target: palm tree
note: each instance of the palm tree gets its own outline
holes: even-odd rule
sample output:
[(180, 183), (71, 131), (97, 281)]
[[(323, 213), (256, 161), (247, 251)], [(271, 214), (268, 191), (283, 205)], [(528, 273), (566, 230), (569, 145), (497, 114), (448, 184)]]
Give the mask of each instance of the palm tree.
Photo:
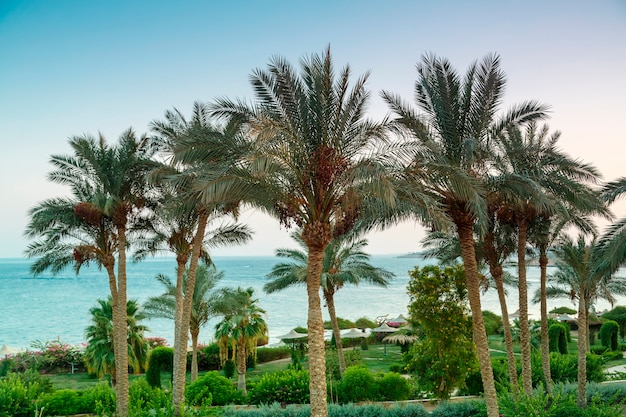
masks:
[(107, 271), (112, 300), (116, 374), (116, 414), (123, 417), (128, 414), (128, 356), (126, 350), (126, 250), (130, 243), (128, 237), (139, 226), (144, 223), (145, 216), (149, 214), (149, 195), (146, 190), (146, 173), (154, 164), (150, 159), (153, 152), (145, 137), (138, 138), (130, 128), (122, 134), (116, 147), (108, 145), (104, 137), (78, 136), (68, 140), (75, 154), (68, 156), (52, 156), (51, 161), (55, 169), (48, 176), (52, 182), (71, 186), (71, 197), (49, 199), (40, 203), (29, 211), (30, 220), (25, 233), (28, 238), (39, 239), (28, 245), (26, 253), (30, 257), (39, 257), (30, 268), (33, 273), (38, 274), (48, 269), (55, 273), (62, 271), (66, 266), (73, 265), (77, 274), (84, 265), (93, 263)]
[[(605, 231), (599, 240), (599, 244), (604, 254), (603, 259), (602, 268), (609, 273), (613, 273), (626, 262), (626, 217), (614, 221)], [(622, 177), (608, 183), (603, 187), (601, 197), (607, 204), (611, 204), (626, 195), (626, 177)]]
[(473, 320), (473, 329), (489, 417), (496, 417), (499, 413), (488, 344), (481, 312), (480, 285), (474, 246), (474, 228), (477, 224), (484, 231), (487, 220), (486, 188), (483, 181), (487, 174), (491, 157), (486, 141), (495, 137), (510, 125), (516, 125), (546, 116), (546, 107), (535, 102), (526, 102), (516, 106), (503, 115), (498, 116), (498, 109), (502, 99), (505, 83), (505, 75), (501, 70), (499, 56), (487, 55), (481, 63), (473, 63), (462, 79), (447, 59), (428, 55), (417, 65), (418, 77), (415, 88), (417, 105), (423, 114), (417, 113), (399, 97), (385, 91), (382, 96), (397, 116), (396, 123), (418, 143), (415, 159), (408, 169), (416, 173), (425, 172), (429, 180), (426, 186), (437, 198), (449, 218), (456, 228), (460, 242)]
[(562, 298), (567, 297), (578, 302), (578, 389), (577, 402), (580, 407), (586, 407), (587, 402), (586, 393), (586, 356), (588, 349), (588, 322), (589, 310), (593, 302), (600, 298), (605, 299), (613, 304), (615, 295), (626, 295), (626, 278), (609, 276), (598, 266), (602, 264), (602, 250), (594, 241), (587, 243), (584, 236), (580, 235), (576, 241), (567, 236), (560, 236), (554, 249), (557, 259), (556, 265), (559, 269), (549, 278), (552, 285), (547, 288), (546, 292), (547, 298)]
[(319, 293), (323, 263), (323, 251), (331, 240), (350, 231), (354, 225), (368, 210), (392, 212), (396, 198), (393, 182), (388, 175), (389, 169), (397, 161), (389, 149), (380, 149), (384, 143), (384, 127), (365, 120), (364, 113), (369, 94), (365, 87), (367, 75), (360, 77), (353, 87), (349, 86), (350, 70), (347, 66), (336, 75), (329, 48), (323, 55), (313, 55), (302, 60), (300, 74), (283, 58), (273, 58), (266, 71), (257, 69), (250, 78), (257, 98), (254, 106), (221, 98), (213, 105), (214, 115), (224, 118), (247, 133), (247, 142), (235, 144), (231, 149), (248, 151), (248, 155), (236, 169), (238, 178), (246, 178), (237, 185), (243, 199), (271, 214), (287, 227), (294, 225), (302, 229), (302, 238), (308, 249), (307, 266), (308, 324), (310, 371), (311, 416), (322, 417), (328, 415), (322, 313)]
[(244, 289), (240, 287), (236, 289), (223, 288), (215, 304), (215, 310), (224, 316), (223, 320), (216, 325), (215, 336), (220, 346), (221, 355), (223, 359), (227, 358), (229, 349), (232, 349), (233, 358), (236, 364), (238, 376), (238, 389), (246, 393), (246, 362), (248, 354), (255, 352), (258, 340), (267, 334), (267, 326), (263, 316), (266, 312), (257, 305), (258, 299), (253, 298), (254, 292), (253, 288)]
[[(212, 306), (215, 295), (213, 290), (218, 281), (221, 280), (224, 274), (217, 271), (214, 265), (199, 265), (197, 272), (193, 298), (192, 309), (189, 331), (191, 336), (192, 346), (191, 381), (195, 381), (198, 376), (197, 350), (199, 334), (201, 329), (215, 314)], [(166, 291), (162, 295), (149, 298), (144, 305), (144, 309), (148, 317), (175, 319), (176, 305), (176, 284), (171, 281), (168, 277), (162, 274), (157, 274), (156, 279), (165, 287)], [(184, 283), (188, 278), (188, 271), (184, 276)]]
[[(528, 302), (526, 276), (526, 253), (529, 229), (535, 221), (540, 222), (540, 218), (547, 220), (554, 218), (560, 213), (563, 218), (569, 216), (569, 212), (586, 213), (594, 212), (602, 213), (604, 210), (597, 194), (590, 186), (599, 180), (599, 173), (593, 166), (571, 158), (560, 150), (557, 145), (560, 135), (559, 131), (550, 136), (547, 124), (540, 128), (534, 122), (530, 122), (524, 131), (514, 126), (508, 127), (498, 138), (497, 144), (500, 149), (495, 165), (499, 171), (493, 181), (499, 184), (494, 187), (502, 203), (496, 213), (500, 221), (516, 227), (518, 240), (517, 249), (519, 289), (519, 304), (522, 352), (522, 383), (524, 391), (527, 395), (532, 395), (531, 350), (528, 317)], [(544, 348), (543, 367), (548, 389), (550, 389), (549, 360), (548, 348)], [(541, 306), (544, 325), (544, 345), (547, 341), (547, 307), (544, 299)]]
[[(95, 374), (99, 377), (106, 374), (111, 375), (111, 383), (115, 386), (117, 382), (113, 338), (113, 324), (112, 297), (108, 296), (107, 300), (98, 299), (98, 306), (90, 309), (92, 324), (87, 327), (86, 334), (88, 343), (84, 353), (84, 357), (87, 368), (90, 373)], [(130, 365), (136, 374), (146, 367), (148, 353), (148, 344), (143, 334), (150, 329), (139, 323), (147, 317), (140, 308), (136, 300), (130, 299), (127, 304), (127, 348)]]
[[(323, 255), (321, 281), (322, 292), (329, 314), (337, 349), (341, 375), (345, 370), (346, 366), (334, 301), (335, 293), (347, 284), (357, 285), (361, 282), (365, 282), (382, 287), (386, 287), (394, 274), (382, 268), (374, 267), (370, 262), (370, 257), (363, 250), (367, 244), (367, 240), (361, 239), (356, 240), (344, 236), (333, 240), (326, 246)], [(303, 241), (300, 233), (293, 233), (292, 237), (302, 249), (277, 249), (275, 255), (281, 258), (285, 258), (290, 262), (282, 262), (275, 265), (267, 276), (271, 281), (265, 284), (264, 289), (268, 294), (295, 285), (306, 285), (306, 277), (307, 247)]]
[[(195, 185), (199, 177), (218, 177), (223, 174), (224, 168), (231, 165), (231, 160), (220, 154), (219, 159), (208, 155), (189, 155), (187, 148), (196, 149), (207, 142), (211, 143), (211, 153), (220, 148), (216, 145), (226, 132), (217, 128), (211, 123), (206, 105), (196, 102), (193, 107), (192, 117), (188, 121), (178, 109), (165, 112), (165, 121), (155, 121), (150, 125), (155, 135), (154, 140), (168, 163), (152, 172), (152, 179), (160, 186), (162, 199), (159, 208), (159, 224), (153, 224), (153, 238), (144, 242), (146, 252), (154, 252), (164, 246), (176, 254), (177, 272), (174, 319), (175, 329), (173, 380), (173, 405), (177, 416), (184, 401), (184, 396), (188, 337), (191, 320), (198, 263), (201, 259), (210, 264), (209, 247), (246, 243), (251, 237), (251, 230), (245, 226), (231, 223), (219, 225), (208, 231), (206, 227), (228, 215), (236, 216), (239, 202), (217, 192), (199, 194)], [(187, 281), (182, 277), (187, 270)]]

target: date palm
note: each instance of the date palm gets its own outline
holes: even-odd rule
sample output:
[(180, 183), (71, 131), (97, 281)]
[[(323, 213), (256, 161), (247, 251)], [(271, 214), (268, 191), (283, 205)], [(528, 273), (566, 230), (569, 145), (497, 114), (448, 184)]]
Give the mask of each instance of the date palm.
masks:
[[(626, 216), (613, 222), (604, 232), (599, 241), (603, 254), (601, 268), (609, 273), (613, 273), (626, 262)], [(603, 188), (601, 198), (608, 204), (612, 204), (626, 195), (626, 177), (622, 177), (608, 183)]]
[[(251, 230), (244, 225), (229, 223), (213, 226), (228, 215), (237, 216), (238, 202), (215, 191), (201, 195), (195, 186), (199, 177), (220, 177), (232, 161), (222, 153), (218, 157), (187, 153), (188, 148), (195, 149), (209, 143), (211, 153), (223, 148), (215, 146), (226, 133), (211, 122), (206, 104), (196, 102), (189, 120), (177, 109), (165, 112), (165, 121), (152, 121), (151, 128), (155, 135), (154, 141), (167, 163), (152, 172), (151, 179), (160, 186), (161, 196), (157, 222), (153, 222), (152, 239), (143, 242), (145, 252), (153, 252), (164, 247), (176, 254), (177, 272), (174, 319), (175, 329), (173, 380), (173, 406), (177, 416), (184, 401), (188, 335), (192, 316), (195, 284), (199, 260), (210, 262), (209, 248), (244, 243), (251, 238)], [(187, 279), (182, 278), (187, 270)]]
[(547, 289), (546, 294), (548, 298), (569, 298), (573, 301), (578, 301), (578, 387), (577, 402), (580, 407), (585, 407), (587, 403), (586, 388), (586, 356), (588, 349), (588, 322), (589, 310), (593, 302), (600, 298), (605, 299), (613, 304), (615, 295), (626, 295), (626, 279), (607, 274), (602, 270), (603, 252), (594, 239), (588, 244), (582, 234), (575, 241), (570, 236), (561, 236), (554, 249), (557, 256), (556, 265), (558, 269), (549, 279), (551, 284)]
[(246, 393), (246, 363), (248, 355), (255, 352), (258, 340), (267, 335), (268, 328), (263, 316), (266, 311), (258, 306), (258, 299), (254, 298), (254, 292), (253, 288), (244, 289), (240, 287), (236, 289), (230, 288), (221, 289), (219, 297), (215, 300), (214, 307), (217, 313), (223, 315), (223, 320), (216, 325), (215, 337), (218, 341), (222, 358), (227, 358), (229, 349), (231, 349), (236, 365), (238, 376), (238, 389)]
[[(329, 314), (336, 343), (341, 375), (345, 371), (346, 366), (336, 312), (334, 299), (336, 292), (348, 284), (357, 285), (362, 282), (368, 283), (382, 287), (386, 287), (395, 274), (384, 269), (373, 266), (370, 262), (370, 256), (363, 251), (368, 242), (363, 239), (352, 239), (348, 237), (341, 237), (331, 241), (324, 250), (322, 263), (321, 286), (323, 295)], [(307, 248), (299, 233), (295, 233), (291, 236), (303, 250), (291, 249), (277, 249), (275, 255), (286, 260), (275, 265), (265, 278), (272, 280), (264, 285), (265, 292), (271, 293), (296, 285), (306, 285), (306, 278)]]
[[(112, 299), (110, 295), (106, 300), (98, 299), (98, 306), (90, 308), (91, 320), (92, 324), (86, 328), (86, 336), (88, 344), (84, 353), (84, 358), (89, 372), (99, 377), (106, 374), (111, 375), (111, 382), (115, 386), (117, 382), (113, 341), (113, 324)], [(127, 304), (127, 348), (130, 366), (137, 375), (146, 366), (148, 354), (148, 344), (143, 334), (150, 329), (140, 323), (146, 317), (136, 301), (131, 299)]]
[[(191, 317), (189, 331), (191, 336), (192, 346), (191, 381), (195, 381), (198, 376), (198, 369), (197, 354), (198, 340), (201, 328), (206, 325), (210, 318), (215, 316), (213, 309), (213, 298), (216, 296), (213, 290), (218, 281), (221, 280), (224, 274), (217, 271), (214, 265), (199, 265), (197, 270), (193, 298)], [(148, 317), (165, 318), (174, 320), (176, 309), (176, 284), (163, 274), (159, 274), (155, 278), (165, 287), (165, 291), (162, 295), (149, 298), (144, 305), (144, 309)], [(186, 271), (184, 277), (185, 285), (188, 278), (188, 272)]]
[(398, 198), (393, 182), (388, 174), (396, 159), (386, 146), (383, 126), (365, 120), (365, 109), (370, 94), (365, 87), (367, 75), (361, 77), (350, 87), (350, 70), (348, 66), (336, 72), (328, 49), (324, 54), (302, 59), (299, 73), (283, 58), (274, 58), (265, 70), (256, 70), (250, 78), (257, 99), (253, 105), (221, 98), (213, 106), (213, 113), (245, 131), (247, 141), (230, 148), (248, 151), (237, 177), (248, 176), (237, 186), (243, 199), (275, 216), (284, 225), (301, 227), (303, 240), (307, 247), (307, 279), (311, 416), (320, 417), (328, 415), (322, 314), (320, 294), (324, 250), (331, 240), (350, 231), (358, 220), (370, 211), (392, 213)]
[(474, 227), (484, 230), (487, 223), (487, 190), (484, 184), (492, 157), (487, 143), (511, 125), (517, 125), (545, 116), (546, 107), (536, 102), (530, 101), (513, 107), (505, 114), (498, 114), (505, 86), (505, 74), (501, 71), (499, 56), (489, 54), (479, 63), (471, 64), (464, 77), (460, 76), (447, 59), (428, 54), (417, 66), (418, 78), (415, 85), (416, 103), (421, 112), (416, 111), (394, 94), (383, 92), (383, 97), (397, 116), (396, 122), (408, 136), (418, 144), (415, 157), (409, 169), (413, 172), (425, 172), (428, 179), (426, 186), (438, 199), (446, 214), (456, 228), (460, 242), (473, 321), (473, 330), (485, 393), (488, 415), (494, 417), (499, 416), (495, 385), (491, 366), (489, 349), (481, 312), (480, 285), (475, 253)]
[(116, 375), (116, 414), (125, 417), (128, 412), (128, 356), (126, 348), (126, 305), (127, 299), (126, 266), (126, 250), (130, 244), (129, 237), (145, 221), (144, 217), (150, 213), (146, 179), (146, 174), (154, 165), (150, 158), (153, 152), (145, 137), (138, 138), (130, 128), (121, 135), (117, 145), (109, 145), (103, 136), (96, 138), (87, 135), (72, 137), (69, 141), (74, 155), (55, 155), (50, 158), (55, 169), (48, 176), (52, 182), (70, 186), (71, 196), (43, 201), (29, 211), (29, 222), (25, 231), (26, 236), (36, 240), (27, 247), (26, 254), (30, 257), (39, 257), (31, 266), (32, 273), (37, 274), (49, 269), (54, 273), (60, 272), (67, 266), (73, 265), (77, 274), (84, 265), (93, 264), (103, 268), (107, 273), (112, 300)]
[[(531, 352), (526, 274), (526, 249), (528, 242), (528, 231), (535, 221), (539, 227), (541, 222), (557, 218), (560, 212), (563, 218), (574, 212), (586, 214), (605, 212), (596, 192), (590, 186), (598, 182), (600, 175), (596, 168), (579, 160), (571, 158), (556, 146), (560, 137), (559, 131), (550, 135), (547, 124), (540, 128), (532, 121), (524, 130), (511, 126), (498, 137), (497, 145), (500, 150), (495, 165), (499, 171), (493, 180), (497, 185), (493, 187), (501, 202), (496, 214), (501, 222), (516, 227), (518, 240), (517, 246), (522, 364), (522, 383), (525, 394), (531, 395), (532, 389)], [(544, 325), (542, 330), (544, 345), (547, 341), (547, 308), (545, 299), (540, 303)], [(548, 349), (544, 348), (543, 359), (544, 376), (550, 390), (549, 359)]]

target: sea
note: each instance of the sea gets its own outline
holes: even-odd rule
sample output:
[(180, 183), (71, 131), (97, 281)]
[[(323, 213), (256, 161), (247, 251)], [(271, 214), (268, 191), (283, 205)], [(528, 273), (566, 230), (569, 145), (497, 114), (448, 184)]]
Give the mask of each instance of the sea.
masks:
[[(48, 272), (35, 276), (30, 272), (31, 259), (0, 259), (0, 344), (22, 350), (32, 349), (35, 344), (56, 341), (76, 345), (85, 344), (85, 330), (90, 322), (89, 310), (109, 294), (108, 280), (105, 271), (93, 266), (82, 268), (78, 275), (71, 268), (55, 275)], [(253, 287), (260, 307), (266, 311), (265, 317), (269, 330), (269, 344), (278, 344), (280, 336), (299, 326), (307, 327), (307, 298), (305, 286), (297, 286), (270, 294), (263, 293), (262, 287), (267, 281), (266, 276), (279, 259), (272, 256), (214, 257), (217, 269), (225, 273), (217, 287)], [(371, 260), (372, 265), (392, 271), (396, 275), (388, 287), (383, 288), (364, 283), (357, 286), (346, 285), (336, 293), (335, 303), (338, 317), (354, 321), (362, 317), (377, 321), (407, 315), (409, 270), (434, 262), (416, 257), (385, 255), (372, 255)], [(128, 264), (128, 298), (143, 303), (150, 297), (162, 294), (165, 288), (154, 278), (159, 273), (175, 278), (175, 259), (163, 257)], [(146, 336), (165, 338), (171, 346), (174, 336), (174, 321), (163, 319), (150, 319), (145, 323), (150, 329)], [(482, 308), (500, 314), (500, 307), (495, 290), (489, 290), (482, 297)], [(200, 332), (200, 343), (212, 343), (217, 319), (212, 319)], [(529, 298), (539, 287), (539, 268), (528, 267)], [(517, 311), (517, 290), (509, 288), (507, 305), (510, 313)], [(569, 300), (549, 300), (548, 308), (564, 305), (575, 307)], [(530, 318), (539, 318), (539, 307), (529, 302)], [(328, 320), (327, 309), (323, 306), (324, 320)], [(510, 272), (515, 274), (515, 268), (510, 268)], [(598, 308), (606, 308), (602, 303)]]

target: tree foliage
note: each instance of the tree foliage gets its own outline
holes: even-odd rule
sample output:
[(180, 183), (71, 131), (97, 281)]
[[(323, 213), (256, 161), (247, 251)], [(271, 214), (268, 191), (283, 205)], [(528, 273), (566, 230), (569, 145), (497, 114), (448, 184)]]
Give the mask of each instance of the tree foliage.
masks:
[(475, 348), (472, 338), (472, 327), (468, 312), (467, 293), (464, 268), (459, 265), (442, 268), (438, 266), (417, 267), (409, 273), (411, 278), (408, 287), (410, 298), (409, 310), (410, 320), (419, 330), (421, 336), (405, 357), (408, 370), (416, 374), (420, 387), (432, 392), (439, 398), (448, 398), (453, 389), (463, 386), (467, 375), (477, 367)]

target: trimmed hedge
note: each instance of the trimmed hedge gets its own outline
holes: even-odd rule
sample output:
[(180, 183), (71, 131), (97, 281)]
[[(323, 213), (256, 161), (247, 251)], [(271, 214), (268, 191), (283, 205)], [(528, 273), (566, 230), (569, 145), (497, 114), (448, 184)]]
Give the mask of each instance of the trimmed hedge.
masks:
[(618, 350), (618, 337), (619, 327), (618, 323), (612, 320), (606, 320), (602, 325), (600, 329), (600, 334), (599, 334), (602, 345), (609, 348), (611, 350)]
[(568, 354), (567, 341), (567, 329), (565, 325), (561, 324), (553, 324), (548, 327), (549, 343), (549, 352), (558, 352), (562, 354)]

